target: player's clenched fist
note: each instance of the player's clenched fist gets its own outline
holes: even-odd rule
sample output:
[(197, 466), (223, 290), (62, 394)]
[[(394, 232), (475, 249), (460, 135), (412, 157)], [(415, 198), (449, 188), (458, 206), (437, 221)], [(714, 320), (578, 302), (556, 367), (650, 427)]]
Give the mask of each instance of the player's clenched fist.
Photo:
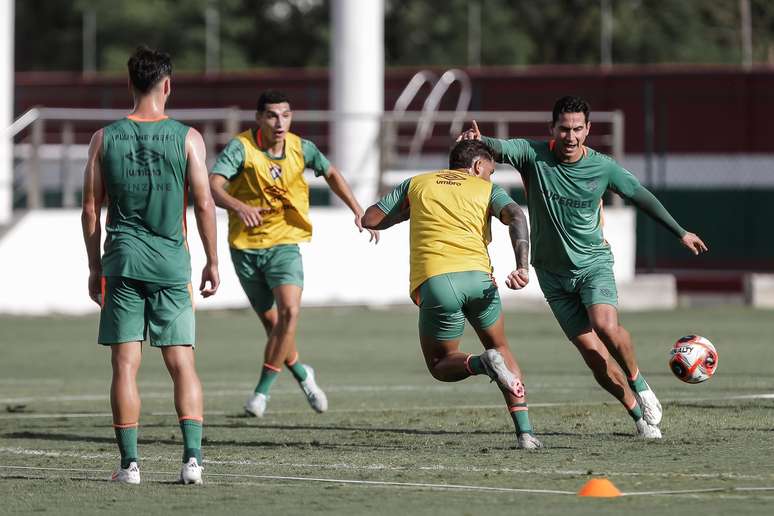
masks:
[(506, 279), (505, 283), (507, 287), (513, 290), (518, 290), (524, 288), (528, 284), (529, 280), (529, 275), (528, 270), (524, 269), (518, 269), (518, 270), (511, 272)]

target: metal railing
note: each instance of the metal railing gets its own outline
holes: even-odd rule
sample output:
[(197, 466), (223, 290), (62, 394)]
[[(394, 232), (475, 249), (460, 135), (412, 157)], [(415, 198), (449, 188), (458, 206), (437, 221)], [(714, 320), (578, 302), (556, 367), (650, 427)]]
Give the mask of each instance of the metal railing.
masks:
[[(476, 120), (484, 133), (500, 138), (521, 137), (540, 139), (545, 138), (545, 127), (551, 117), (550, 112), (530, 111), (437, 111), (433, 110), (407, 111), (399, 110), (378, 115), (343, 114), (330, 111), (295, 111), (293, 115), (294, 128), (325, 149), (332, 124), (341, 119), (376, 119), (380, 125), (379, 135), (372, 148), (380, 153), (379, 189), (390, 186), (419, 171), (443, 167), (450, 144), (459, 132), (463, 121)], [(15, 161), (14, 188), (15, 200), (24, 198), (24, 207), (35, 209), (44, 207), (44, 191), (53, 190), (61, 195), (61, 206), (74, 208), (81, 185), (81, 176), (88, 148), (84, 137), (106, 124), (126, 116), (126, 110), (53, 108), (40, 107), (29, 110), (18, 118), (9, 128), (11, 136), (15, 137), (14, 152)], [(254, 123), (256, 112), (230, 107), (222, 108), (168, 110), (169, 116), (198, 128), (202, 133), (207, 149), (208, 165), (212, 165), (218, 150), (242, 129)], [(595, 129), (592, 144), (621, 161), (624, 153), (624, 114), (619, 111), (594, 113)], [(517, 185), (521, 182), (518, 174), (509, 174), (504, 184)], [(47, 164), (48, 173), (44, 175), (44, 164)], [(347, 171), (353, 177), (357, 171)], [(503, 183), (501, 175), (497, 183)]]

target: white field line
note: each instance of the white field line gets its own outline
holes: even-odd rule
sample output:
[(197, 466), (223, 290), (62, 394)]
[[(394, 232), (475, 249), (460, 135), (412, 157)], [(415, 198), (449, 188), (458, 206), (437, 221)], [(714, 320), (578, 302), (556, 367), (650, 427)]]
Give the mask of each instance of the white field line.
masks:
[[(359, 408), (329, 409), (327, 413), (371, 413), (392, 412), (466, 410), (478, 410), (501, 409), (503, 405), (483, 405), (427, 406), (411, 406), (372, 408)], [(87, 413), (19, 413), (0, 414), (0, 419), (29, 419), (111, 417), (110, 413), (103, 412)], [(662, 403), (699, 403), (706, 402), (763, 399), (774, 399), (774, 393), (765, 393), (761, 394), (725, 396), (708, 398), (664, 399)], [(594, 406), (610, 404), (615, 405), (615, 400), (606, 400), (581, 402), (577, 401), (540, 403), (529, 403), (530, 408), (544, 408), (574, 406)], [(36, 400), (57, 401), (79, 400), (102, 401), (107, 400), (107, 395), (93, 395), (74, 397), (16, 398), (13, 402)], [(270, 415), (282, 415), (307, 414), (309, 410), (272, 410)], [(171, 391), (163, 394), (157, 393), (149, 395), (142, 394), (142, 398), (167, 398), (171, 397)], [(205, 396), (233, 394), (243, 394), (243, 391), (219, 391), (214, 394), (207, 392)], [(151, 412), (151, 416), (162, 416), (175, 415), (175, 412)], [(207, 411), (205, 415), (226, 415), (232, 413), (223, 411)], [(0, 404), (5, 401), (0, 398)]]
[[(206, 473), (207, 478), (215, 477), (266, 480), (293, 481), (298, 482), (361, 485), (372, 487), (418, 488), (424, 490), (445, 490), (468, 491), (524, 493), (531, 494), (567, 495), (576, 495), (574, 491), (543, 489), (534, 489), (471, 485), (422, 483), (418, 482), (403, 482), (363, 480), (290, 476), (223, 473)], [(719, 488), (684, 490), (629, 492), (622, 492), (622, 496), (692, 495), (725, 492), (739, 492), (774, 491), (774, 487), (731, 487), (729, 488)], [(111, 471), (102, 469), (11, 466), (0, 465), (0, 470), (11, 470), (74, 473), (102, 473), (106, 475)], [(176, 476), (177, 472), (143, 471), (143, 475)]]
[[(436, 484), (413, 482), (374, 481), (364, 480), (342, 479), (327, 478), (268, 475), (260, 475), (225, 473), (207, 473), (206, 477), (238, 478), (311, 482), (376, 486), (407, 487), (414, 487), (422, 489), (438, 489), (453, 490), (510, 492), (541, 494), (574, 495), (575, 493), (571, 491), (498, 487), (449, 484)], [(0, 465), (0, 469), (31, 471), (42, 471), (84, 473), (109, 473), (109, 470), (95, 469), (18, 466), (12, 466)], [(177, 476), (177, 472), (143, 471), (143, 474), (171, 476)]]
[[(455, 392), (459, 391), (468, 392), (474, 391), (485, 392), (492, 388), (487, 384), (468, 384), (451, 385), (353, 385), (331, 386), (325, 388), (327, 393), (410, 392)], [(103, 401), (109, 397), (106, 391), (99, 393), (72, 395), (40, 396), (28, 396), (0, 398), (0, 404), (20, 404), (38, 402)], [(707, 398), (683, 398), (662, 400), (666, 402), (700, 402), (726, 400), (765, 399), (774, 399), (774, 393), (722, 396)], [(243, 396), (252, 386), (246, 386), (239, 389), (205, 390), (205, 397), (216, 397)], [(168, 399), (171, 395), (171, 384), (169, 389), (162, 391), (141, 392), (141, 397), (145, 399)], [(279, 388), (272, 391), (272, 395), (279, 395), (296, 394), (299, 389)], [(531, 406), (549, 406), (578, 405), (577, 402), (560, 403), (529, 404)], [(605, 401), (589, 402), (584, 404), (615, 403), (614, 399)], [(564, 389), (568, 392), (575, 392), (575, 389)], [(561, 392), (554, 389), (551, 392)]]
[[(203, 460), (205, 465), (272, 467), (278, 468), (343, 470), (356, 471), (388, 471), (409, 472), (416, 471), (468, 473), (497, 473), (539, 475), (557, 475), (574, 477), (579, 476), (584, 477), (588, 474), (587, 470), (523, 469), (503, 467), (499, 468), (490, 468), (471, 466), (422, 465), (402, 466), (391, 466), (379, 463), (362, 465), (342, 463), (325, 464), (303, 463), (285, 463), (273, 461), (254, 461), (246, 459), (236, 460), (224, 460), (207, 458)], [(611, 477), (635, 477), (707, 479), (771, 480), (771, 475), (749, 475), (724, 472), (712, 473), (667, 473), (645, 472), (618, 472), (607, 471), (596, 473)], [(0, 448), (0, 455), (35, 456), (54, 458), (68, 458), (84, 460), (114, 460), (117, 454), (108, 452), (87, 454), (65, 451), (19, 448)], [(142, 457), (142, 462), (178, 463), (178, 458), (172, 459), (168, 457), (155, 456), (153, 457)]]

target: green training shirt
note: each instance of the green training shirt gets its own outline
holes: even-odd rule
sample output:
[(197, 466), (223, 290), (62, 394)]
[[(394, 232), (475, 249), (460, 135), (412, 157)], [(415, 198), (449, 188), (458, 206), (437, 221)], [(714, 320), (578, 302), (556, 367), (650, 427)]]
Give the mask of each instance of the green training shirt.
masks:
[(149, 122), (131, 120), (125, 117), (104, 128), (101, 165), (107, 200), (106, 238), (102, 266), (104, 276), (119, 276), (145, 281), (172, 285), (189, 283), (191, 275), (190, 257), (187, 246), (185, 220), (187, 177), (185, 142), (189, 127), (171, 119)]
[[(211, 173), (224, 176), (228, 180), (241, 173), (244, 165), (245, 155), (245, 151), (242, 142), (236, 138), (232, 138), (218, 156)], [(326, 156), (319, 150), (313, 142), (302, 138), (301, 144), (304, 160), (304, 166), (312, 170), (316, 177), (323, 176), (327, 176), (330, 163)], [(285, 156), (273, 156), (264, 150), (262, 152), (271, 159), (281, 159)], [(252, 134), (255, 136), (255, 129)]]
[(533, 266), (558, 274), (567, 274), (601, 261), (614, 261), (610, 248), (603, 236), (600, 213), (600, 204), (603, 194), (609, 189), (634, 202), (678, 236), (685, 233), (663, 207), (639, 182), (634, 176), (610, 157), (586, 147), (580, 160), (573, 163), (563, 163), (556, 158), (550, 142), (519, 139), (504, 140), (482, 137), (482, 141), (493, 149), (498, 162), (510, 164), (521, 173), (526, 194), (530, 221)]

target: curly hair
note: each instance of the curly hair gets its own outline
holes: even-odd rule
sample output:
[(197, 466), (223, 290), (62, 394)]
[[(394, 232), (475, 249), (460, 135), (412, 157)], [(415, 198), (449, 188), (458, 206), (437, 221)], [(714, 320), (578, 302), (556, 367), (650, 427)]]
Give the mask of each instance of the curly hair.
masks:
[(492, 153), (489, 147), (479, 140), (462, 140), (451, 149), (449, 159), (449, 169), (465, 169), (470, 168), (474, 161), (478, 158), (493, 161)]
[(589, 115), (590, 107), (587, 101), (577, 96), (564, 96), (556, 101), (553, 108), (553, 113), (552, 124), (556, 124), (557, 121), (560, 115), (564, 113), (583, 113), (587, 124), (589, 121)]
[(143, 45), (138, 47), (129, 59), (127, 63), (128, 70), (131, 83), (134, 89), (140, 93), (147, 93), (158, 83), (166, 77), (171, 77), (172, 73), (172, 65), (170, 57), (168, 53), (157, 51)]

